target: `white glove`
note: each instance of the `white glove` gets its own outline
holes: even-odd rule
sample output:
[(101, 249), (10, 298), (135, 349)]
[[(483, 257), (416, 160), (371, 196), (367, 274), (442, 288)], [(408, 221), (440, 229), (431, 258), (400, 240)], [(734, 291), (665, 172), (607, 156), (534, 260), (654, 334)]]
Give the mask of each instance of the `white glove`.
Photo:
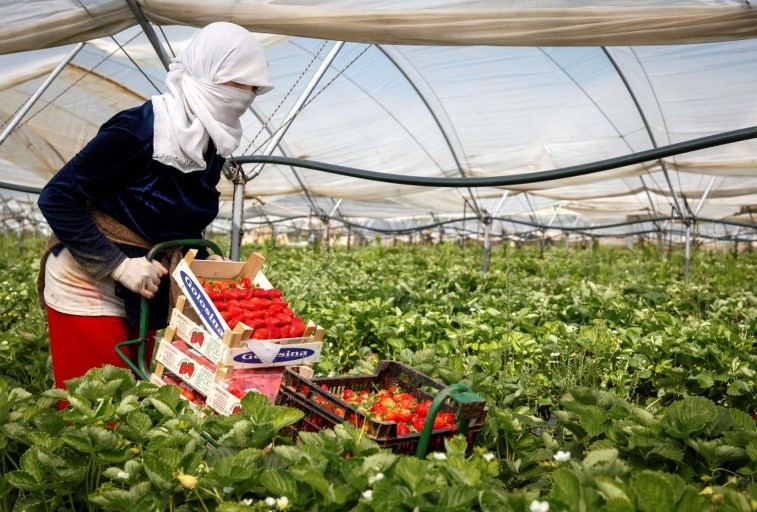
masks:
[(151, 299), (158, 290), (161, 277), (168, 273), (167, 269), (160, 263), (155, 260), (149, 261), (144, 257), (138, 258), (127, 258), (121, 262), (111, 275), (113, 279), (119, 282), (128, 289), (145, 297)]

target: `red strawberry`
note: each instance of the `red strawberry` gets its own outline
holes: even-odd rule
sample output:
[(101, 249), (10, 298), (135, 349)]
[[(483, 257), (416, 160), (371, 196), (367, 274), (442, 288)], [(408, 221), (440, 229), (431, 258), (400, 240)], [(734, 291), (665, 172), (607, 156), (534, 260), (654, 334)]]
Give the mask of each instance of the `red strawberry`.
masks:
[(252, 310), (262, 310), (266, 309), (270, 306), (271, 302), (269, 299), (254, 297), (249, 300)]
[(253, 333), (252, 338), (258, 340), (263, 340), (268, 339), (268, 329), (264, 327), (263, 328), (255, 329)]
[(195, 367), (193, 362), (187, 362), (186, 372), (189, 378), (190, 376), (190, 379), (193, 375)]
[(427, 415), (432, 402), (431, 400), (426, 400), (426, 401), (419, 403), (415, 408), (415, 412), (416, 414), (421, 415), (425, 417)]
[(426, 416), (416, 415), (417, 416), (413, 417), (412, 422), (411, 422), (413, 427), (417, 432), (421, 432), (423, 429), (424, 424), (426, 419)]
[(397, 435), (399, 436), (403, 436), (411, 434), (409, 426), (405, 423), (400, 422), (397, 426)]
[(294, 338), (299, 337), (303, 335), (306, 329), (306, 325), (302, 320), (297, 317), (294, 318), (290, 326), (290, 337)]

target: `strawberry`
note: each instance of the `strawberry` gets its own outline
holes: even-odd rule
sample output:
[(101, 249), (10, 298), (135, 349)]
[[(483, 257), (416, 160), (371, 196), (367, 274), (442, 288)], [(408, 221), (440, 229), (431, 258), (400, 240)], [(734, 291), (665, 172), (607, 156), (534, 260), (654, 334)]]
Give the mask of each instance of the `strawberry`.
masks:
[(423, 429), (424, 424), (426, 419), (426, 416), (417, 415), (412, 418), (412, 419), (411, 423), (413, 427), (417, 432), (421, 432)]
[(251, 309), (256, 310), (262, 310), (266, 309), (270, 306), (271, 302), (269, 299), (254, 297), (249, 300), (250, 306), (251, 304)]
[(264, 319), (260, 318), (252, 318), (249, 324), (253, 329), (257, 329), (267, 327), (267, 323)]
[(426, 400), (426, 401), (419, 403), (415, 408), (415, 413), (419, 415), (423, 415), (424, 417), (427, 415), (432, 402), (431, 400)]
[(395, 411), (395, 415), (397, 419), (394, 421), (401, 422), (405, 422), (411, 421), (413, 417), (413, 413), (409, 409), (401, 408)]
[(398, 436), (402, 436), (409, 435), (411, 432), (409, 427), (407, 423), (400, 422), (397, 426), (397, 434)]
[(268, 329), (264, 327), (263, 328), (255, 329), (253, 333), (252, 338), (258, 340), (263, 340), (268, 339)]
[(302, 319), (295, 317), (292, 322), (290, 326), (290, 337), (294, 338), (302, 336), (306, 330), (306, 326)]

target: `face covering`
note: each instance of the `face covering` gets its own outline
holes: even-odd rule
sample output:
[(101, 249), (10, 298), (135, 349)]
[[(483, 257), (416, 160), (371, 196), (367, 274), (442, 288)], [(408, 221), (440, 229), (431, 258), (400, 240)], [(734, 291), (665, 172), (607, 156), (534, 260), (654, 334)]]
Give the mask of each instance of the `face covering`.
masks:
[(255, 98), (255, 94), (249, 91), (222, 84), (229, 81), (258, 87), (258, 95), (272, 90), (267, 70), (268, 66), (261, 45), (251, 33), (242, 27), (227, 22), (218, 22), (207, 26), (198, 32), (181, 55), (171, 62), (166, 80), (167, 93), (152, 97), (154, 116), (154, 150), (153, 159), (185, 172), (204, 170), (206, 166), (203, 154), (211, 139), (219, 156), (228, 157), (239, 147), (242, 131), (240, 119)]

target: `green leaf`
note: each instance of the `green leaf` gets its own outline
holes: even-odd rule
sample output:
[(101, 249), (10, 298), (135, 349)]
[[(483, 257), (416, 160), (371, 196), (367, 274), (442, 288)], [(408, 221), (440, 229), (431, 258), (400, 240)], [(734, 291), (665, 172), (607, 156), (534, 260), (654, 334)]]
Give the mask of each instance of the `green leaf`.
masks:
[(444, 490), (441, 495), (438, 505), (440, 510), (451, 511), (468, 511), (472, 509), (472, 504), (477, 500), (479, 492), (476, 488), (463, 485), (457, 485)]
[(684, 489), (675, 505), (675, 510), (682, 512), (705, 512), (710, 510), (707, 500), (695, 490), (688, 487)]
[(47, 485), (40, 481), (32, 474), (23, 470), (15, 470), (17, 471), (12, 471), (6, 474), (6, 477), (9, 484), (16, 488), (26, 492), (35, 492), (46, 489)]
[(415, 492), (427, 471), (428, 469), (428, 464), (422, 460), (412, 457), (403, 457), (398, 460), (394, 470), (395, 474), (403, 481), (407, 484), (412, 492)]
[(711, 469), (716, 469), (721, 467), (727, 462), (749, 461), (749, 457), (745, 449), (738, 447), (727, 445), (723, 439), (717, 439), (709, 441), (703, 440), (690, 439), (685, 442), (703, 456), (706, 460)]
[(578, 504), (581, 500), (581, 484), (578, 476), (568, 469), (562, 468), (554, 472), (551, 477), (553, 488), (551, 496), (567, 504)]
[(617, 449), (596, 449), (586, 454), (584, 459), (581, 464), (588, 475), (598, 476), (601, 475), (606, 476), (621, 477), (627, 472), (627, 465), (619, 458)]
[(674, 498), (672, 489), (667, 480), (664, 478), (662, 473), (644, 470), (633, 474), (632, 483), (636, 496), (637, 506), (640, 511), (645, 512), (674, 512)]
[(387, 451), (383, 451), (376, 454), (370, 455), (364, 458), (362, 464), (362, 471), (365, 475), (369, 472), (386, 472), (391, 465), (397, 461), (398, 456)]
[(149, 482), (141, 482), (128, 489), (119, 489), (107, 484), (102, 486), (90, 496), (90, 501), (102, 509), (107, 512), (139, 512), (159, 509), (154, 501), (152, 490)]
[(666, 411), (664, 416), (661, 421), (661, 425), (666, 432), (674, 438), (685, 439), (706, 428), (709, 424), (717, 419), (718, 415), (718, 410), (714, 403), (702, 397), (694, 396), (690, 396), (669, 406)]
[(95, 450), (93, 443), (87, 433), (78, 429), (71, 428), (66, 430), (60, 438), (65, 444), (82, 453), (93, 453)]
[[(162, 400), (156, 397), (151, 397), (147, 399), (151, 405), (162, 415), (167, 418), (175, 418), (177, 414), (174, 408), (170, 405)], [(160, 389), (171, 387), (177, 387), (175, 386), (164, 386)]]
[(273, 428), (277, 433), (288, 426), (296, 423), (304, 417), (304, 412), (300, 410), (281, 406), (272, 406), (271, 421)]
[(407, 510), (406, 502), (411, 495), (410, 490), (404, 486), (400, 485), (396, 482), (390, 482), (384, 479), (375, 484), (373, 488), (373, 492), (371, 504), (372, 510), (381, 511), (396, 511)]
[(152, 421), (148, 415), (140, 411), (134, 411), (127, 415), (126, 424), (129, 428), (127, 431), (131, 440), (138, 442), (144, 441), (147, 433), (152, 427)]
[(276, 497), (281, 497), (285, 496), (291, 499), (291, 497), (296, 496), (297, 490), (297, 483), (289, 474), (276, 469), (272, 469), (262, 474), (261, 481), (265, 488)]
[(169, 461), (164, 460), (161, 454), (168, 450), (161, 450), (160, 453), (153, 453), (149, 452), (144, 455), (144, 470), (151, 482), (163, 493), (171, 493), (175, 492), (179, 489), (180, 485), (173, 475), (174, 472), (177, 468)]
[(598, 476), (595, 481), (597, 487), (606, 500), (625, 501), (633, 508), (631, 498), (627, 495), (625, 487), (620, 482), (613, 478)]

